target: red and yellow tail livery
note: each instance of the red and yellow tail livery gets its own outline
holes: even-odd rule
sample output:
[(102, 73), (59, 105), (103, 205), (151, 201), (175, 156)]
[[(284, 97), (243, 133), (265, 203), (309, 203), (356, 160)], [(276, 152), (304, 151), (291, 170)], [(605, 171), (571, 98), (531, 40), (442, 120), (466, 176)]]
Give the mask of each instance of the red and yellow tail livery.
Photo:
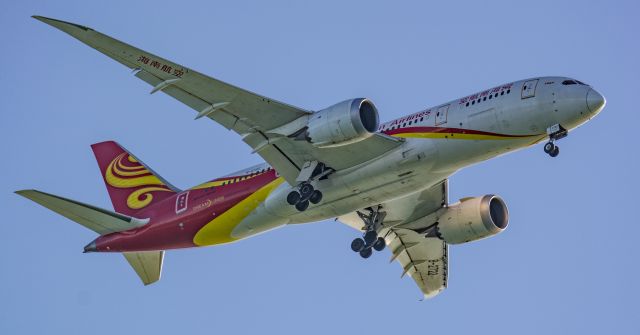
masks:
[(175, 195), (177, 190), (158, 176), (135, 157), (117, 143), (112, 140), (91, 145), (97, 161), (114, 208), (119, 213), (133, 215), (141, 209)]

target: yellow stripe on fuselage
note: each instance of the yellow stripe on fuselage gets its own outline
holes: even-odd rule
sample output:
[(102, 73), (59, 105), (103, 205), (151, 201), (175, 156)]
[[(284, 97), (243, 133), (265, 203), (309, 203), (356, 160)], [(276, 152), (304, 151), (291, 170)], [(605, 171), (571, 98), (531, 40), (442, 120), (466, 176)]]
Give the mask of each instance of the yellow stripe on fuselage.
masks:
[(226, 243), (236, 241), (230, 234), (237, 225), (263, 202), (270, 193), (284, 181), (283, 177), (279, 177), (256, 191), (208, 223), (196, 233), (193, 240), (194, 244), (198, 246)]

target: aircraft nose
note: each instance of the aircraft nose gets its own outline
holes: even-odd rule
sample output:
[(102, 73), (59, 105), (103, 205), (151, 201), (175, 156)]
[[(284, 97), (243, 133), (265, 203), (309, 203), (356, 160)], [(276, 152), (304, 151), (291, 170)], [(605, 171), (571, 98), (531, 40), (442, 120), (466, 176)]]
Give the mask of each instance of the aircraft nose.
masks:
[(591, 89), (587, 92), (586, 101), (587, 107), (590, 112), (594, 114), (597, 114), (603, 108), (606, 103), (605, 99), (600, 93), (593, 89)]

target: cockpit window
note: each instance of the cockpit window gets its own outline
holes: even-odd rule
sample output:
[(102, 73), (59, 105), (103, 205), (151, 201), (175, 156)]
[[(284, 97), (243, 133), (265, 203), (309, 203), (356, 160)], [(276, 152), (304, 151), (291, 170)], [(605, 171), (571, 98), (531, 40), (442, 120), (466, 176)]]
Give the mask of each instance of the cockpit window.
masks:
[(573, 85), (577, 84), (581, 85), (588, 86), (588, 85), (580, 81), (576, 80), (566, 80), (561, 83), (564, 85)]

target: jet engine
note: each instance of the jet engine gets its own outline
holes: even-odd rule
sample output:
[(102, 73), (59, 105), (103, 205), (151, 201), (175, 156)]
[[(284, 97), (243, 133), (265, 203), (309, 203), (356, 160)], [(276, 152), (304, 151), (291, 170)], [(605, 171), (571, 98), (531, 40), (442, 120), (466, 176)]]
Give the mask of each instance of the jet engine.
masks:
[(439, 218), (437, 226), (437, 234), (441, 239), (450, 244), (459, 244), (481, 239), (495, 235), (503, 231), (508, 226), (508, 210), (505, 203), (500, 197), (493, 195), (485, 195), (485, 196), (461, 199), (460, 202), (449, 206), (443, 214)]
[(307, 139), (313, 144), (318, 147), (328, 147), (339, 146), (360, 141), (367, 138), (377, 131), (379, 123), (378, 111), (374, 104), (369, 100), (365, 98), (358, 98), (344, 101), (327, 108), (314, 113), (308, 120), (306, 135)]

